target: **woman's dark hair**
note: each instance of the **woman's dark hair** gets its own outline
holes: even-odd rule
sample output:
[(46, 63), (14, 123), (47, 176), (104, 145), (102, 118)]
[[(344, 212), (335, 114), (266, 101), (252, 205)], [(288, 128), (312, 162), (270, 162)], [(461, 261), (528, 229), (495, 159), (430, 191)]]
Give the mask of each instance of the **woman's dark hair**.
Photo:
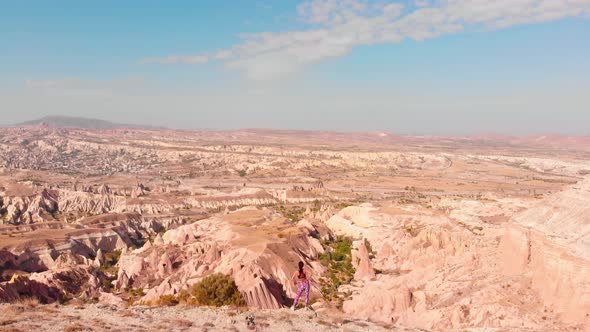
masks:
[(302, 274), (303, 272), (304, 263), (301, 260), (298, 264), (299, 270), (299, 274)]

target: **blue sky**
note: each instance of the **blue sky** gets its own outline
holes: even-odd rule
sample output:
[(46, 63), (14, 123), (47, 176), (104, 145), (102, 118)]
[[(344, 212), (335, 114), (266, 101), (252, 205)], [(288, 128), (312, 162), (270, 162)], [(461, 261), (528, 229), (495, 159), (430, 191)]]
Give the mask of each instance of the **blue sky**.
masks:
[(412, 134), (473, 134), (483, 132), (518, 134), (541, 133), (590, 134), (587, 124), (590, 118), (590, 0), (518, 0), (489, 2), (481, 0), (383, 1), (362, 0), (264, 1), (63, 1), (0, 0), (0, 123), (12, 123), (50, 114), (96, 117), (114, 121), (163, 125), (181, 128), (208, 128), (225, 129), (255, 127), (357, 131), (388, 131)]

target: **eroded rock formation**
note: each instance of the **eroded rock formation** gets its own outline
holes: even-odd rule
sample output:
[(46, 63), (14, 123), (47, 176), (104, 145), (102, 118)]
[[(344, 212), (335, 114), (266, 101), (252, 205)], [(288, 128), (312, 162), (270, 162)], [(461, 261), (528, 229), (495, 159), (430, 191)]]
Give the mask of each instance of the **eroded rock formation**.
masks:
[(323, 250), (319, 240), (309, 235), (310, 230), (304, 227), (291, 229), (288, 239), (283, 239), (261, 233), (254, 238), (250, 226), (233, 223), (231, 220), (239, 221), (241, 216), (262, 228), (274, 223), (279, 227), (285, 227), (284, 221), (274, 220), (264, 221), (272, 216), (268, 210), (245, 209), (229, 214), (225, 217), (206, 219), (168, 231), (153, 241), (134, 251), (126, 253), (122, 256), (116, 286), (119, 288), (140, 287), (147, 291), (143, 301), (156, 302), (161, 295), (175, 294), (184, 289), (188, 289), (206, 275), (217, 272), (232, 275), (249, 306), (261, 308), (278, 308), (287, 304), (287, 298), (283, 298), (283, 294), (293, 297), (296, 290), (290, 280), (291, 275), (296, 267), (299, 260), (307, 261), (318, 276), (323, 270), (322, 266), (312, 260)]
[(548, 197), (529, 209), (513, 217), (511, 222), (507, 224), (502, 241), (503, 261), (504, 272), (508, 275), (530, 275), (532, 288), (538, 292), (547, 307), (560, 313), (563, 319), (572, 322), (590, 324), (589, 312), (590, 314), (590, 179), (586, 179), (564, 191)]
[[(499, 240), (503, 233), (503, 226), (480, 224), (486, 228), (475, 237), (470, 225), (462, 224), (429, 210), (412, 206), (385, 211), (370, 205), (345, 208), (325, 223), (336, 233), (355, 238), (353, 255), (357, 270), (352, 285), (341, 286), (341, 291), (350, 294), (350, 299), (344, 302), (343, 311), (353, 316), (419, 328), (432, 329), (460, 328), (467, 326), (494, 327), (517, 327), (542, 328), (550, 321), (554, 323), (562, 319), (561, 313), (548, 311), (546, 296), (535, 289), (529, 289), (530, 279), (521, 274), (506, 278), (502, 273), (503, 256), (499, 252)], [(573, 273), (565, 274), (559, 270), (546, 274), (555, 278), (555, 284), (545, 283), (537, 276), (538, 285), (544, 284), (552, 290), (567, 284), (583, 284), (583, 269), (579, 274)], [(585, 294), (583, 288), (578, 294), (568, 293), (571, 297), (567, 303), (586, 303), (579, 298)], [(374, 259), (367, 253), (365, 241), (373, 248)], [(567, 266), (567, 259), (563, 268), (571, 270), (575, 265)], [(527, 303), (526, 307), (513, 305), (515, 303)], [(543, 256), (544, 251), (540, 249), (535, 255)]]

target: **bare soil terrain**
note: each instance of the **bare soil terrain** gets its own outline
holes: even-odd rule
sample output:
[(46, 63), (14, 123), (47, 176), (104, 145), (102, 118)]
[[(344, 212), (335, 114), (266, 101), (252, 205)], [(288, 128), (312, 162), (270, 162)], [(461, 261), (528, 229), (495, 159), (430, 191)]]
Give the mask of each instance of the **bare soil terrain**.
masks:
[[(269, 310), (245, 311), (228, 308), (178, 307), (149, 307), (135, 306), (127, 308), (92, 304), (88, 305), (67, 305), (63, 306), (45, 305), (34, 305), (24, 304), (0, 305), (0, 309), (9, 317), (0, 319), (0, 331), (29, 331), (33, 330), (54, 331), (94, 331), (98, 330), (113, 331), (228, 331), (333, 331), (389, 331), (392, 327), (361, 320), (352, 320), (337, 316), (319, 317), (311, 311)], [(399, 328), (395, 331), (410, 331), (407, 329)]]

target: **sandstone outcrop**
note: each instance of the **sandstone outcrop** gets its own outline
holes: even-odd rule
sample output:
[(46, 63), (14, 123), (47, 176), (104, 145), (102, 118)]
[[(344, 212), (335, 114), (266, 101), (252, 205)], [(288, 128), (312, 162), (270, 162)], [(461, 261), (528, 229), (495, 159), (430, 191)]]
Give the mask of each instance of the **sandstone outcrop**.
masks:
[(58, 202), (56, 192), (51, 190), (44, 189), (39, 193), (34, 193), (29, 190), (25, 193), (20, 193), (13, 197), (10, 192), (0, 192), (0, 211), (4, 211), (2, 219), (4, 223), (15, 224), (29, 224), (37, 222), (42, 222), (44, 219), (44, 215), (51, 215), (58, 211)]
[(375, 274), (374, 269), (371, 262), (368, 250), (367, 245), (364, 241), (354, 241), (352, 251), (352, 259), (353, 265), (356, 269), (354, 277), (358, 280), (369, 280), (375, 278)]
[(0, 302), (12, 302), (21, 299), (32, 298), (36, 298), (43, 303), (51, 303), (74, 297), (83, 297), (89, 299), (96, 297), (100, 289), (100, 280), (94, 268), (86, 268), (78, 266), (37, 273), (32, 273), (26, 276), (17, 276), (10, 281), (0, 282)]
[[(353, 262), (357, 269), (354, 279), (350, 285), (341, 286), (340, 291), (350, 294), (350, 298), (343, 303), (343, 311), (353, 317), (364, 318), (411, 327), (435, 330), (470, 326), (515, 328), (525, 326), (529, 328), (541, 328), (546, 325), (547, 316), (552, 315), (556, 321), (559, 315), (545, 313), (543, 304), (536, 292), (528, 288), (529, 282), (523, 277), (514, 278), (500, 277), (502, 256), (497, 252), (503, 225), (488, 225), (480, 235), (475, 236), (469, 227), (430, 210), (411, 206), (396, 209), (384, 210), (365, 204), (360, 206), (345, 208), (325, 223), (336, 235), (350, 236), (358, 240), (353, 243)], [(530, 309), (512, 305), (515, 301), (530, 304)], [(374, 257), (368, 254), (365, 241), (373, 249)]]
[[(308, 235), (311, 230), (302, 227), (292, 230), (288, 241), (271, 235), (253, 238), (249, 226), (232, 223), (230, 220), (241, 220), (242, 215), (260, 227), (268, 227), (264, 220), (271, 216), (268, 211), (246, 209), (231, 213), (222, 218), (211, 218), (203, 220), (168, 231), (159, 239), (136, 250), (122, 255), (116, 284), (117, 288), (140, 287), (147, 291), (142, 301), (156, 302), (162, 295), (175, 294), (197, 282), (204, 276), (217, 272), (232, 275), (249, 306), (261, 308), (278, 308), (287, 304), (283, 294), (293, 297), (296, 290), (290, 278), (299, 260), (308, 261), (312, 270), (318, 275), (324, 270), (318, 263), (311, 260), (323, 249), (318, 240)], [(278, 227), (285, 227), (284, 221), (274, 220)]]
[[(54, 224), (46, 223), (28, 226), (10, 226), (15, 229), (0, 229), (0, 233), (5, 232), (25, 231), (35, 236), (28, 238), (9, 237), (10, 241), (3, 241), (0, 245), (0, 267), (15, 269), (31, 272), (40, 272), (66, 265), (99, 265), (104, 259), (103, 254), (132, 247), (141, 239), (154, 235), (164, 227), (153, 220), (144, 220), (139, 214), (108, 214), (83, 219), (80, 223), (72, 227), (66, 227), (62, 224)], [(23, 231), (22, 227), (29, 228)]]
[(532, 288), (537, 290), (546, 306), (560, 313), (565, 321), (590, 324), (589, 314), (590, 308), (590, 178), (582, 181), (561, 192), (546, 198), (527, 210), (514, 216), (506, 226), (502, 242), (504, 272), (509, 275), (530, 275)]

